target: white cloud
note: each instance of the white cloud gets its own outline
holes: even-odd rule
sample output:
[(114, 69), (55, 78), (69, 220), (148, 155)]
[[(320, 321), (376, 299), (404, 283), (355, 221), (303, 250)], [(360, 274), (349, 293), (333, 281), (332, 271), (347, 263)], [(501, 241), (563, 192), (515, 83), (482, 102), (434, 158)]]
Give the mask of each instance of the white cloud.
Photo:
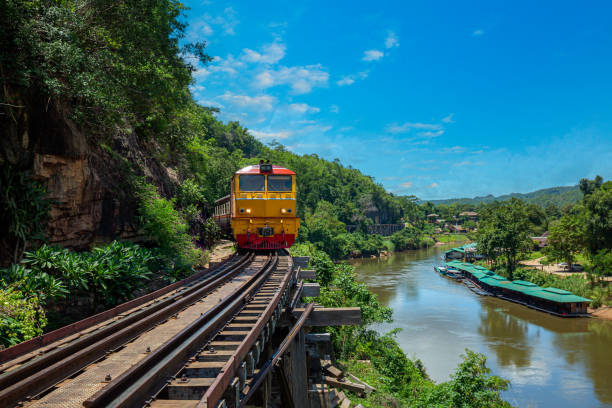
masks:
[(417, 135), (422, 137), (433, 138), (441, 136), (443, 133), (444, 135), (444, 130), (440, 129), (441, 130), (433, 131), (426, 131), (417, 133)]
[(286, 47), (284, 44), (277, 42), (272, 42), (274, 43), (267, 44), (261, 47), (261, 53), (247, 48), (243, 49), (243, 54), (242, 59), (248, 62), (257, 63), (273, 64), (281, 60), (285, 55)]
[(404, 188), (408, 188), (412, 187), (413, 183), (411, 182), (403, 182), (405, 183), (400, 183), (398, 187)]
[(217, 101), (204, 99), (197, 98), (197, 101), (200, 105), (208, 107), (213, 107), (217, 108), (222, 109), (225, 107)]
[(480, 36), (484, 34), (484, 31), (482, 29), (478, 29), (474, 31), (473, 31), (472, 35), (475, 36)]
[(312, 133), (325, 133), (332, 129), (332, 126), (328, 125), (318, 124), (313, 124), (315, 125), (310, 125), (303, 128), (300, 132), (305, 134)]
[(439, 186), (438, 183), (434, 183), (436, 182), (432, 183), (427, 187), (430, 188), (437, 188)]
[(399, 40), (396, 34), (392, 31), (388, 31), (388, 34), (385, 40), (385, 48), (390, 49), (390, 48), (399, 47)]
[(474, 166), (480, 166), (484, 164), (483, 162), (474, 162), (469, 160), (465, 160), (457, 163), (455, 163), (452, 165), (455, 167)]
[(460, 146), (451, 146), (453, 147), (448, 147), (444, 149), (443, 148), (443, 153), (461, 153), (465, 152), (466, 149), (464, 147)]
[(296, 112), (301, 114), (308, 113), (315, 113), (320, 112), (320, 109), (317, 107), (310, 106), (304, 103), (295, 103), (289, 105), (289, 109), (293, 112)]
[(212, 35), (214, 31), (211, 26), (206, 20), (205, 17), (201, 19), (197, 19), (191, 22), (189, 26), (189, 30), (188, 39), (192, 40), (196, 40)]
[(219, 98), (235, 106), (243, 108), (252, 109), (258, 111), (269, 111), (273, 109), (277, 101), (275, 97), (268, 95), (251, 96), (247, 95), (238, 95), (227, 92), (219, 97)]
[(239, 20), (237, 19), (235, 10), (231, 7), (226, 7), (221, 15), (214, 17), (209, 14), (204, 14), (201, 18), (192, 20), (190, 23), (187, 36), (187, 39), (191, 41), (197, 41), (203, 39), (201, 38), (210, 36), (214, 33), (215, 29), (214, 27), (220, 28), (225, 35), (235, 35), (235, 27), (239, 24)]
[(345, 86), (352, 85), (356, 80), (360, 79), (362, 80), (368, 77), (369, 73), (369, 71), (365, 70), (367, 71), (363, 71), (356, 74), (345, 76), (340, 79), (335, 83), (339, 86)]
[(343, 77), (343, 78), (339, 80), (335, 83), (340, 86), (351, 85), (355, 82), (355, 80), (349, 77)]
[(454, 115), (454, 113), (450, 113), (449, 115), (441, 119), (442, 122), (445, 123), (454, 123), (453, 117)]
[(374, 50), (366, 50), (362, 59), (364, 61), (375, 61), (381, 59), (384, 55), (383, 51), (372, 49)]
[(215, 73), (223, 73), (231, 75), (236, 75), (239, 71), (235, 68), (242, 68), (245, 64), (236, 59), (231, 55), (229, 55), (225, 58), (215, 56), (212, 62), (208, 65), (206, 67), (198, 68), (192, 75), (196, 81), (205, 80), (210, 74)]
[[(441, 135), (444, 132), (441, 124), (415, 123), (407, 122), (400, 125), (396, 123), (391, 124), (386, 127), (387, 132), (395, 134), (406, 133), (413, 129), (425, 130), (430, 131), (436, 131), (434, 132), (421, 132), (420, 135), (433, 137)], [(439, 132), (442, 133), (435, 135), (433, 134)], [(427, 135), (426, 133), (432, 133), (431, 135)]]
[(289, 138), (292, 134), (292, 132), (290, 131), (268, 132), (259, 131), (250, 129), (249, 131), (252, 135), (258, 139), (285, 139)]
[(339, 109), (338, 105), (332, 104), (330, 107), (330, 112), (335, 113), (339, 113)]
[(315, 65), (288, 67), (281, 67), (278, 69), (268, 69), (255, 76), (254, 86), (265, 89), (270, 87), (282, 85), (287, 85), (291, 87), (294, 93), (303, 94), (311, 92), (314, 87), (324, 87), (328, 84), (329, 75), (319, 63)]
[(223, 27), (225, 34), (230, 35), (235, 35), (235, 27), (240, 23), (237, 19), (235, 10), (231, 7), (227, 7), (224, 11), (224, 16), (218, 17), (217, 19), (218, 23)]

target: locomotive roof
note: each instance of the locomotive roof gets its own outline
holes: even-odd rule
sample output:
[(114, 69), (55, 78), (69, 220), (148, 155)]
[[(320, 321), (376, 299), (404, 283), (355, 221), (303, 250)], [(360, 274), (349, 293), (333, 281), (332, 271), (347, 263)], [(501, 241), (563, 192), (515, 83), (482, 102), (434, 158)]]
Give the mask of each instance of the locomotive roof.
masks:
[(273, 168), (272, 172), (261, 172), (260, 169), (259, 164), (253, 165), (245, 167), (235, 172), (235, 174), (268, 174), (291, 175), (295, 175), (295, 173), (288, 169), (275, 165), (272, 166)]

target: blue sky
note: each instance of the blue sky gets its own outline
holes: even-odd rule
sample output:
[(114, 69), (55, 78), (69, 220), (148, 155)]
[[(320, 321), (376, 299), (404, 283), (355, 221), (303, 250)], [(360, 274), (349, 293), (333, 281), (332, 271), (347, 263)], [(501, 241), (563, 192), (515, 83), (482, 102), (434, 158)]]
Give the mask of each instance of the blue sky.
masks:
[(276, 140), (297, 154), (314, 153), (360, 169), (395, 194), (414, 194), (423, 199), (431, 199), (533, 191), (540, 188), (576, 184), (580, 178), (600, 175), (610, 180), (612, 173), (612, 2), (540, 1), (419, 1), (407, 2), (303, 1), (223, 2), (187, 0), (188, 41), (207, 41), (207, 50), (216, 60), (196, 70), (192, 93), (202, 105), (220, 107), (219, 119), (240, 121), (256, 137), (265, 143)]

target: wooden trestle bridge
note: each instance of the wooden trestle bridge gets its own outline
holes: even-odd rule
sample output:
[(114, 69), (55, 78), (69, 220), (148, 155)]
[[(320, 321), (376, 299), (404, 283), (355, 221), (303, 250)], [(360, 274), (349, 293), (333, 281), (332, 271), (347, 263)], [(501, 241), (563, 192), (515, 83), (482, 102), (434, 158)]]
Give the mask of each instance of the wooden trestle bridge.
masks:
[(323, 326), (360, 323), (360, 308), (331, 309), (302, 303), (302, 297), (318, 296), (319, 284), (306, 282), (316, 278), (315, 271), (305, 270), (309, 258), (293, 258), (284, 251), (264, 253), (249, 252), (235, 255), (220, 265), (115, 308), (7, 349), (0, 351), (0, 407), (22, 406), (31, 407), (203, 407), (281, 406), (310, 407), (305, 339), (308, 326)]

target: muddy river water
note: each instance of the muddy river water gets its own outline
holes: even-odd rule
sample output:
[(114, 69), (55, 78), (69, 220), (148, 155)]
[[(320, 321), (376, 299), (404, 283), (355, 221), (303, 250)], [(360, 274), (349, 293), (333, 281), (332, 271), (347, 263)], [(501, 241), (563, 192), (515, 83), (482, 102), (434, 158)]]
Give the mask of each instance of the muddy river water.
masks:
[(446, 381), (456, 367), (465, 348), (483, 353), (488, 357), (487, 364), (493, 373), (511, 381), (511, 388), (503, 397), (517, 407), (612, 407), (612, 321), (604, 321), (597, 318), (560, 318), (492, 297), (479, 297), (462, 284), (434, 273), (433, 266), (441, 264), (444, 248), (437, 247), (424, 250), (402, 252), (383, 259), (354, 260), (359, 279), (365, 282), (382, 303), (392, 308), (394, 313), (394, 323), (376, 326), (377, 331), (386, 332), (396, 327), (403, 329), (396, 338), (408, 357), (421, 359), (430, 377), (437, 382)]

